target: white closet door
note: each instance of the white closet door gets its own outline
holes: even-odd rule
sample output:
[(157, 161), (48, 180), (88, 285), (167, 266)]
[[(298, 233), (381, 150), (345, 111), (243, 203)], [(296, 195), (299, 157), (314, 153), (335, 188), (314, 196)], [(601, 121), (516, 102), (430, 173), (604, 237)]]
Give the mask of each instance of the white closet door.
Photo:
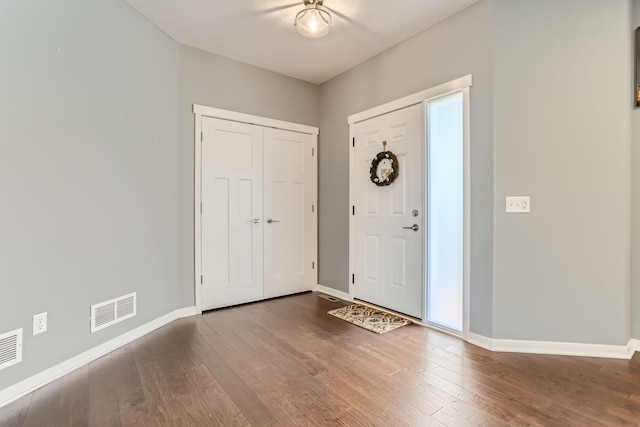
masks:
[[(422, 316), (423, 286), (423, 234), (424, 230), (423, 193), (423, 125), (421, 105), (415, 105), (355, 124), (354, 170), (356, 178), (351, 189), (355, 203), (354, 227), (355, 235), (355, 282), (354, 291), (356, 298), (419, 318)], [(386, 148), (397, 156), (400, 173), (394, 182), (386, 186), (378, 186), (370, 181), (370, 165), (377, 153), (383, 151), (383, 141), (387, 142)]]
[(312, 289), (312, 233), (313, 227), (312, 218), (312, 187), (313, 183), (312, 168), (312, 135), (269, 128), (264, 129), (264, 183), (264, 212), (265, 218), (264, 231), (265, 235), (264, 270), (265, 274), (264, 297), (268, 298), (305, 291)]
[(202, 309), (206, 310), (263, 299), (263, 225), (262, 221), (263, 191), (263, 127), (204, 117), (202, 121), (203, 140), (202, 145), (202, 247)]

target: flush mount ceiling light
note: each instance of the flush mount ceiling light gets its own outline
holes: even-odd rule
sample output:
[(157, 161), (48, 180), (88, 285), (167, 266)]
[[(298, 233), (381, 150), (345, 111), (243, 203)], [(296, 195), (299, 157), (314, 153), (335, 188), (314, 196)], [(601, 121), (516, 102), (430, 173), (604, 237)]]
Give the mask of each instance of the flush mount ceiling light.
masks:
[(323, 0), (304, 0), (304, 9), (298, 12), (295, 18), (294, 25), (300, 34), (309, 38), (319, 38), (325, 35), (329, 32), (332, 19), (331, 15), (328, 9), (323, 6)]

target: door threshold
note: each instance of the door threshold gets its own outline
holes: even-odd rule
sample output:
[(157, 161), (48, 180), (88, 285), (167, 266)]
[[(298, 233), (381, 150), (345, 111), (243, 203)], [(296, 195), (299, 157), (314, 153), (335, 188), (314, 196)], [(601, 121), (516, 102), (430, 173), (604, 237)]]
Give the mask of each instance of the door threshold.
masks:
[(354, 302), (371, 307), (372, 308), (380, 310), (397, 316), (411, 321), (411, 322), (423, 325), (422, 319), (408, 315), (383, 307), (374, 304), (355, 298), (354, 297)]
[(432, 323), (424, 322), (419, 318), (408, 315), (383, 307), (361, 300), (357, 298), (354, 298), (353, 301), (360, 304), (376, 309), (389, 313), (408, 320), (418, 325), (426, 327), (451, 336), (456, 338), (463, 339), (461, 332), (451, 330)]
[(437, 331), (451, 336), (457, 338), (458, 338), (464, 341), (464, 339), (461, 332), (452, 330), (449, 329), (432, 323), (421, 323), (421, 325)]

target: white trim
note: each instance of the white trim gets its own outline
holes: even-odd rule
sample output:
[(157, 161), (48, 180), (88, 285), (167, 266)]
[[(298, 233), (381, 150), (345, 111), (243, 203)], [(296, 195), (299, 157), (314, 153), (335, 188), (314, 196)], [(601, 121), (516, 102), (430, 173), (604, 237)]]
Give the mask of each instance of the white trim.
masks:
[(466, 341), (472, 344), (490, 351), (494, 351), (493, 346), (492, 339), (487, 337), (483, 335), (476, 334), (469, 331), (466, 335), (468, 336)]
[(311, 283), (316, 284), (318, 283), (318, 273), (319, 269), (318, 260), (318, 195), (318, 135), (314, 134), (312, 137), (312, 154), (312, 203), (314, 207), (312, 217), (312, 236), (313, 240), (312, 247), (312, 262), (314, 263), (314, 267), (312, 270), (312, 274)]
[(640, 351), (640, 340), (632, 338), (629, 342), (628, 345), (631, 356), (635, 352)]
[(312, 273), (312, 283), (317, 283), (318, 267), (317, 253), (318, 241), (318, 205), (317, 200), (318, 166), (318, 142), (319, 128), (310, 126), (242, 113), (193, 104), (194, 122), (194, 153), (194, 242), (195, 262), (194, 269), (195, 273), (194, 280), (194, 305), (197, 314), (202, 313), (201, 280), (202, 273), (201, 210), (202, 197), (201, 192), (202, 136), (202, 117), (208, 117), (237, 122), (307, 134), (311, 135), (314, 154), (312, 162), (313, 202), (315, 207), (313, 218), (312, 242), (313, 252), (312, 256), (315, 267)]
[(471, 155), (471, 122), (470, 117), (471, 113), (470, 102), (470, 87), (463, 88), (463, 139), (464, 137), (463, 160), (464, 180), (463, 184), (464, 190), (463, 202), (464, 206), (463, 211), (464, 220), (463, 243), (463, 327), (461, 334), (463, 340), (467, 341), (470, 330), (470, 318), (471, 270)]
[[(201, 172), (202, 144), (201, 138), (202, 132), (202, 115), (197, 113), (194, 116), (194, 127), (195, 131), (194, 138), (194, 233), (194, 269), (195, 273), (194, 280), (194, 304), (197, 313), (202, 314), (201, 303), (201, 295), (202, 291), (201, 286), (202, 269), (201, 248), (201, 218), (202, 213), (201, 184)], [(194, 104), (194, 111), (196, 106)]]
[(226, 120), (234, 121), (268, 127), (314, 135), (319, 135), (319, 129), (315, 127), (258, 116), (251, 115), (232, 111), (194, 104), (193, 107), (193, 113), (196, 115), (216, 118)]
[(352, 302), (353, 298), (350, 294), (328, 287), (319, 284), (315, 284), (313, 291), (320, 292), (347, 301)]
[(354, 166), (355, 162), (354, 157), (354, 152), (355, 148), (352, 142), (355, 137), (354, 126), (349, 123), (349, 138), (348, 142), (349, 146), (349, 196), (348, 213), (347, 213), (349, 220), (349, 245), (348, 262), (349, 266), (347, 278), (346, 277), (349, 291), (349, 295), (352, 301), (355, 291), (352, 278), (355, 273), (355, 228), (353, 212), (352, 210), (355, 202), (355, 196), (352, 190), (355, 187), (356, 177), (354, 170)]
[(557, 342), (535, 341), (500, 339), (494, 339), (473, 333), (468, 332), (468, 342), (491, 351), (498, 352), (505, 352), (556, 355), (592, 357), (623, 359), (630, 359), (638, 348), (640, 341), (631, 339), (627, 345), (610, 345), (577, 343)]
[(352, 115), (348, 117), (348, 124), (350, 125), (403, 108), (413, 105), (421, 103), (425, 100), (433, 98), (451, 92), (472, 86), (472, 75), (467, 75), (456, 79), (436, 86), (411, 95), (398, 99)]
[(149, 322), (73, 357), (52, 367), (38, 373), (22, 381), (4, 389), (0, 390), (0, 407), (4, 406), (84, 365), (105, 355), (167, 324), (180, 318), (192, 316), (196, 314), (195, 307), (188, 307), (176, 310)]
[(428, 253), (429, 255), (429, 199), (428, 195), (429, 187), (429, 172), (428, 168), (429, 162), (429, 119), (428, 98), (421, 101), (422, 135), (422, 149), (421, 170), (423, 187), (421, 196), (422, 202), (422, 226), (423, 230), (422, 241), (422, 272), (421, 295), (421, 320), (425, 326), (429, 325), (430, 327), (439, 328), (439, 325), (428, 322), (427, 304), (429, 272)]

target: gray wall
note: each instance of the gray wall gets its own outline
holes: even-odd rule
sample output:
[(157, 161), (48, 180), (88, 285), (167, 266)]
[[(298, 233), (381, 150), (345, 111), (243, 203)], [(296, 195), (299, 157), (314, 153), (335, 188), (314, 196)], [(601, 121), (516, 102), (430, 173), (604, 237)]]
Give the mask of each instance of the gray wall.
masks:
[[(631, 67), (629, 26), (630, 2), (626, 0), (495, 0), (494, 107), (494, 338), (626, 345), (629, 338), (630, 230), (630, 107)], [(530, 195), (532, 212), (528, 215), (504, 214), (504, 198), (508, 195)]]
[[(24, 328), (25, 337), (23, 362), (0, 372), (1, 389), (179, 307), (174, 299), (177, 278), (178, 172), (177, 158), (178, 45), (121, 1), (45, 0), (8, 0), (0, 2), (0, 193), (2, 203), (0, 229), (0, 332)], [(134, 291), (138, 292), (138, 316), (106, 330), (89, 335), (89, 305)], [(49, 331), (34, 338), (31, 333), (32, 314), (48, 311)]]
[(426, 89), (468, 74), (473, 74), (473, 87), (471, 91), (471, 122), (472, 237), (471, 294), (472, 304), (471, 323), (473, 332), (489, 336), (492, 334), (492, 152), (492, 42), (492, 2), (483, 1), (447, 20), (321, 85), (320, 90), (319, 195), (319, 283), (348, 293), (348, 229), (349, 219), (348, 168), (349, 150), (347, 116), (392, 100)]
[[(34, 1), (9, 0), (0, 3), (0, 191), (2, 202), (0, 229), (0, 332), (25, 328), (24, 361), (0, 372), (0, 390), (173, 310), (193, 305), (193, 119), (191, 103), (201, 104), (318, 126), (318, 86), (178, 45), (122, 1), (104, 0), (87, 2), (82, 0)], [(134, 291), (138, 291), (138, 316), (95, 334), (89, 335), (89, 305)], [(45, 311), (49, 312), (49, 332), (31, 337), (31, 315)]]
[[(640, 109), (634, 108), (632, 112), (632, 132), (631, 155), (631, 256), (631, 311), (632, 317), (631, 321), (633, 338), (640, 339), (640, 146), (638, 141), (640, 141)], [(634, 0), (631, 28), (631, 36), (633, 39), (633, 31), (640, 26), (640, 0)], [(632, 40), (632, 50), (636, 41)], [(630, 104), (634, 104), (634, 100), (630, 100)]]
[(194, 242), (193, 214), (194, 198), (194, 118), (191, 105), (196, 104), (219, 108), (313, 126), (319, 126), (318, 110), (318, 86), (222, 57), (180, 45), (180, 91), (179, 114), (180, 121), (179, 182), (180, 195), (179, 214), (179, 279), (178, 300), (183, 305), (193, 305), (194, 297)]

